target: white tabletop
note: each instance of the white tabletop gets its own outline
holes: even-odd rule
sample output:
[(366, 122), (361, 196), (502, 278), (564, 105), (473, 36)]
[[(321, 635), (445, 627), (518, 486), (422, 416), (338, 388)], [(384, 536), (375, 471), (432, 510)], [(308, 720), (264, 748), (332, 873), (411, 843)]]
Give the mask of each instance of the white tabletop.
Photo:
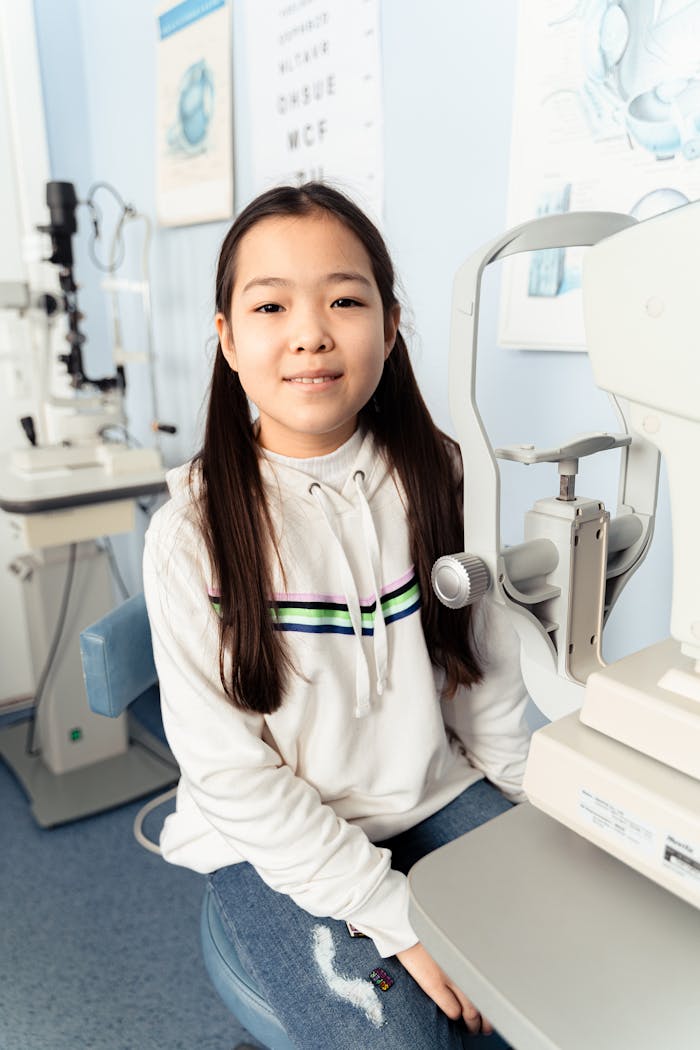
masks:
[(112, 473), (99, 466), (57, 469), (27, 473), (21, 473), (11, 470), (8, 461), (0, 461), (0, 509), (8, 513), (30, 514), (101, 502), (144, 496), (165, 490), (165, 469)]
[(409, 875), (412, 925), (427, 949), (516, 1050), (700, 1050), (700, 912), (528, 804), (521, 805), (418, 861)]

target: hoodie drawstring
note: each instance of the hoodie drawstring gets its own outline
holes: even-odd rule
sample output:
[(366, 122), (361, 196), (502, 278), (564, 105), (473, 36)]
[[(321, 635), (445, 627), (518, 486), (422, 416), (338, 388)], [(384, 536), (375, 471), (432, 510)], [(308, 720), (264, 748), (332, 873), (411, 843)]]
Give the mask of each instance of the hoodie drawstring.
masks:
[[(338, 554), (343, 578), (343, 589), (356, 642), (355, 717), (361, 718), (367, 715), (370, 709), (371, 691), (369, 669), (362, 642), (362, 611), (356, 583), (343, 545), (334, 525), (335, 514), (333, 506), (319, 482), (315, 482), (309, 487), (309, 491), (318, 503)], [(377, 582), (380, 568), (379, 544), (369, 505), (362, 484), (363, 474), (359, 470), (354, 476), (360, 504), (363, 536), (370, 565), (376, 601), (374, 635), (374, 649), (377, 678), (377, 691), (381, 696), (386, 682), (388, 649), (385, 625)]]
[(376, 603), (374, 631), (374, 650), (377, 681), (377, 694), (382, 696), (386, 683), (388, 660), (388, 647), (386, 626), (378, 581), (381, 577), (380, 548), (375, 526), (370, 507), (364, 489), (364, 472), (357, 470), (353, 476), (360, 503), (363, 525), (363, 536), (370, 564)]

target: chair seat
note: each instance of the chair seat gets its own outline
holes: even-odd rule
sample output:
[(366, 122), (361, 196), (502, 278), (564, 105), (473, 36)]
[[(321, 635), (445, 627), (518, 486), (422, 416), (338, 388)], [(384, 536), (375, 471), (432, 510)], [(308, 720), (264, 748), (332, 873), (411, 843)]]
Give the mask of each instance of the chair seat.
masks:
[[(159, 693), (148, 618), (144, 597), (139, 593), (81, 632), (80, 641), (86, 691), (91, 710), (114, 718), (130, 707), (139, 722), (156, 739), (164, 740), (159, 708)], [(292, 1044), (253, 980), (245, 970), (222, 924), (211, 889), (207, 886), (201, 912), (201, 942), (206, 968), (219, 995), (237, 1019), (258, 1041), (271, 1050), (293, 1050)]]
[(293, 1045), (253, 979), (243, 966), (230, 939), (223, 926), (211, 889), (207, 883), (201, 911), (201, 937), (204, 962), (212, 982), (223, 1001), (246, 1029), (269, 1050), (293, 1050)]

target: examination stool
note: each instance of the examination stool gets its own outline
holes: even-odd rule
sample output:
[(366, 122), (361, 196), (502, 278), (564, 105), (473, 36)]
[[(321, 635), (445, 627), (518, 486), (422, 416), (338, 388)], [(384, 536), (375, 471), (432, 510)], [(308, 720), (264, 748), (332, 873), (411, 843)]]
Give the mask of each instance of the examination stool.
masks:
[[(143, 594), (129, 599), (91, 626), (81, 632), (80, 643), (84, 677), (89, 706), (96, 713), (115, 718), (131, 705), (131, 713), (164, 740), (159, 710), (159, 690), (152, 649), (150, 628)], [(201, 910), (201, 942), (205, 966), (217, 992), (242, 1026), (269, 1050), (292, 1050), (291, 1042), (251, 976), (247, 973), (223, 927), (210, 889), (207, 883)]]

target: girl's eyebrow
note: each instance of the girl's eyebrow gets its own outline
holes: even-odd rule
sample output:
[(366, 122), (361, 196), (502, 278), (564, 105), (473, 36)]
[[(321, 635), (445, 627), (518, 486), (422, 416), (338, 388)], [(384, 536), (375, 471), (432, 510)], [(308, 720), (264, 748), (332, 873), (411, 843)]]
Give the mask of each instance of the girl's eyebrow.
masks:
[(330, 274), (325, 278), (325, 282), (329, 284), (349, 282), (357, 282), (371, 288), (371, 281), (361, 273), (353, 272), (336, 272)]
[[(371, 288), (371, 283), (369, 279), (362, 274), (357, 272), (334, 272), (327, 275), (323, 278), (323, 283), (328, 284), (332, 284), (352, 282), (360, 283)], [(268, 276), (256, 276), (246, 283), (243, 289), (244, 293), (255, 287), (287, 287), (292, 286), (293, 282), (281, 277)]]
[(291, 282), (283, 278), (268, 276), (259, 276), (251, 279), (243, 288), (243, 292), (246, 292), (250, 289), (256, 286), (273, 287), (284, 287), (289, 286)]

